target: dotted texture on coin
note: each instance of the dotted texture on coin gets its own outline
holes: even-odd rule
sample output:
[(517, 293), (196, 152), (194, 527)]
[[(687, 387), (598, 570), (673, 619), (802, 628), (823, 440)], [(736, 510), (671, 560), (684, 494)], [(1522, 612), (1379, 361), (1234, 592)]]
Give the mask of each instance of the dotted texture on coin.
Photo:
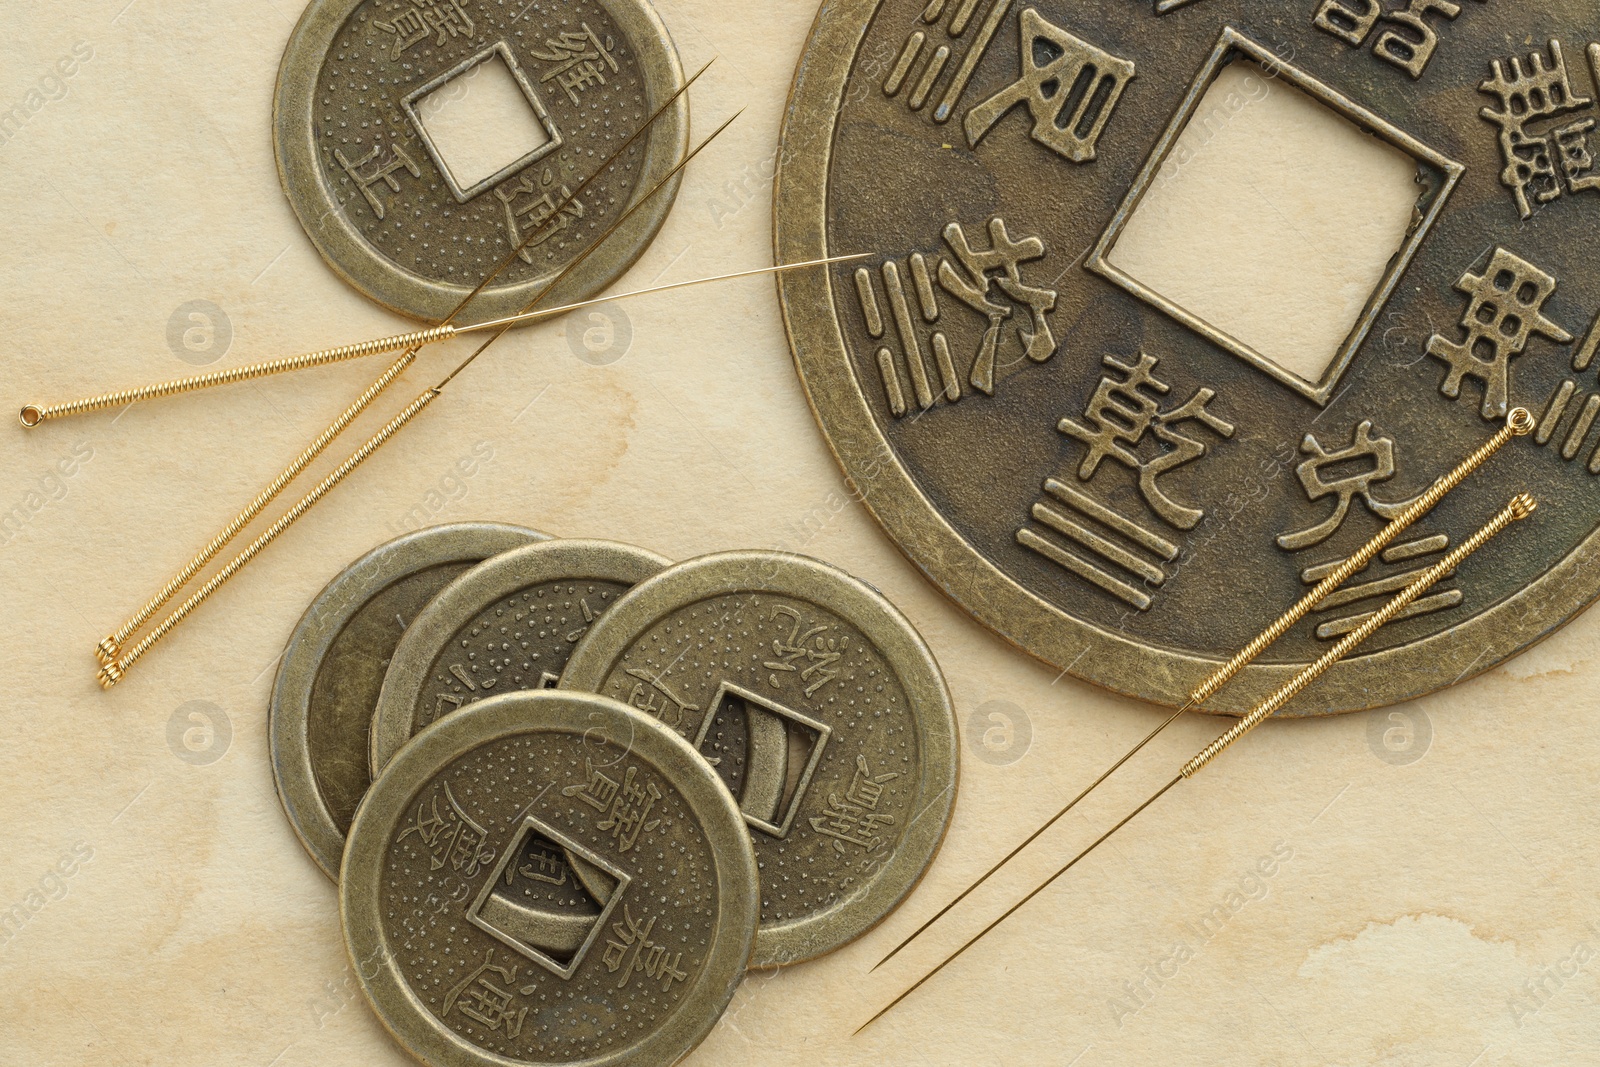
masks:
[[(635, 56), (601, 3), (535, 1), (513, 27), (506, 22), (522, 3), (505, 12), (480, 4), (468, 5), (475, 15), (472, 34), (430, 36), (395, 60), (395, 34), (377, 28), (390, 4), (372, 0), (356, 10), (337, 39), (318, 81), (318, 138), (335, 191), (357, 210), (351, 213), (364, 237), (387, 258), (418, 274), (475, 286), (511, 249), (503, 196), (481, 196), (464, 205), (457, 203), (441, 177), (400, 180), (400, 191), (380, 190), (386, 204), (384, 220), (364, 206), (360, 182), (337, 163), (339, 154), (350, 160), (402, 146), (418, 164), (431, 163), (414, 127), (395, 100), (420, 72), (447, 69), (488, 42), (503, 38), (520, 45), (528, 56), (548, 53), (544, 38), (591, 29), (597, 37), (619, 42), (609, 53), (622, 69), (613, 71), (600, 63), (600, 73), (571, 100), (551, 82), (540, 84), (541, 96), (560, 118), (559, 129), (574, 147), (559, 149), (528, 175), (537, 181), (538, 198), (573, 183), (583, 164), (610, 155), (649, 115)], [(513, 265), (506, 281), (556, 270), (603, 231), (632, 193), (643, 148), (637, 144), (584, 194), (598, 206), (530, 251), (535, 263)], [(581, 52), (594, 50), (585, 38)], [(544, 63), (554, 70), (562, 61)]]
[[(687, 103), (676, 104), (597, 176), (596, 169), (618, 151), (683, 82), (676, 53), (652, 7), (644, 0), (534, 0), (516, 5), (467, 0), (313, 0), (291, 42), (280, 77), (277, 139), (286, 190), (308, 233), (335, 268), (371, 296), (415, 316), (440, 318), (526, 241), (526, 247), (479, 300), (482, 315), (512, 314), (599, 237), (676, 162), (687, 135)], [(586, 262), (552, 299), (567, 301), (591, 295), (631, 265), (663, 221), (677, 189), (675, 181), (626, 225), (604, 251)], [(497, 112), (475, 113), (477, 100), (510, 93)], [(504, 107), (513, 108), (517, 122), (491, 138), (487, 124), (506, 121)], [(485, 138), (502, 149), (498, 155), (483, 155)], [(463, 144), (481, 146), (463, 158)]]
[[(621, 583), (588, 580), (580, 582), (550, 582), (523, 590), (496, 603), (464, 627), (432, 666), (419, 706), (439, 714), (501, 691), (554, 687), (572, 649), (594, 619), (632, 586)], [(428, 725), (431, 719), (417, 723), (419, 729)]]
[(329, 583), (308, 608), (286, 647), (275, 683), (269, 715), (275, 779), (286, 810), (301, 839), (326, 874), (336, 876), (349, 823), (371, 783), (368, 755), (373, 712), (390, 658), (408, 626), (442, 588), (486, 558), (544, 538), (535, 531), (501, 524), (465, 523), (427, 528), (388, 542), (359, 559)]
[[(473, 565), (471, 560), (431, 567), (379, 591), (350, 622), (330, 648), (316, 676), (311, 698), (313, 711), (307, 722), (307, 744), (317, 783), (337, 827), (347, 832), (355, 811), (372, 780), (365, 764), (371, 716), (360, 709), (374, 707), (393, 648), (404, 632), (401, 624), (416, 616), (436, 594)], [(351, 708), (350, 714), (337, 716), (320, 709)]]
[(392, 763), (357, 822), (345, 871), (344, 912), (353, 955), (383, 960), (362, 973), (382, 1017), (412, 1052), (446, 1063), (672, 1062), (700, 1039), (720, 1015), (741, 975), (754, 929), (754, 866), (733, 801), (689, 749), (655, 725), (617, 705), (588, 696), (542, 692), (509, 694), (485, 701), (427, 731)]
[(645, 711), (689, 740), (711, 764), (742, 806), (761, 870), (761, 927), (753, 966), (771, 966), (810, 958), (838, 948), (878, 922), (913, 887), (938, 847), (954, 797), (956, 769), (953, 716), (938, 669), (916, 633), (877, 593), (822, 563), (759, 553), (728, 553), (683, 563), (638, 586), (581, 643), (561, 684), (587, 689)]
[(371, 754), (373, 767), (381, 767), (406, 740), (442, 717), (483, 698), (504, 692), (555, 687), (577, 643), (600, 616), (638, 581), (650, 577), (669, 564), (666, 559), (630, 545), (596, 540), (560, 539), (505, 554), (462, 575), (427, 606), (399, 646), (376, 703)]
[[(1521, 490), (1546, 506), (1538, 521), (1488, 548), (1288, 707), (1286, 715), (1337, 713), (1401, 701), (1487, 670), (1563, 625), (1600, 593), (1600, 360), (1600, 272), (1588, 250), (1600, 232), (1600, 51), (1592, 3), (1566, 0), (1530, 5), (1368, 3), (1364, 0), (1031, 0), (1027, 3), (843, 0), (823, 6), (797, 71), (779, 157), (774, 235), (778, 262), (866, 251), (873, 259), (777, 279), (797, 366), (829, 444), (876, 518), (929, 578), (985, 624), (1054, 666), (1114, 690), (1173, 705), (1502, 425), (1509, 405), (1527, 406), (1540, 422), (1277, 643), (1206, 709), (1244, 711), (1323, 653)], [(1203, 301), (1242, 289), (1237, 302), (1296, 320), (1333, 301), (1350, 310), (1325, 346), (1273, 350)], [(1374, 244), (1370, 276), (1326, 267), (1331, 245), (1294, 234), (1351, 235), (1376, 219), (1375, 174), (1340, 184), (1352, 152), (1380, 155), (1398, 190), (1398, 207)], [(1122, 258), (1134, 236), (1158, 232), (1175, 247), (1214, 218), (1241, 220), (1233, 233), (1155, 265)], [(1171, 193), (1234, 144), (1271, 146), (1237, 152), (1204, 187), (1211, 211), (1177, 212)], [(1298, 146), (1322, 123), (1337, 150)], [(1264, 116), (1297, 116), (1276, 135)], [(1262, 176), (1293, 150), (1281, 179)]]

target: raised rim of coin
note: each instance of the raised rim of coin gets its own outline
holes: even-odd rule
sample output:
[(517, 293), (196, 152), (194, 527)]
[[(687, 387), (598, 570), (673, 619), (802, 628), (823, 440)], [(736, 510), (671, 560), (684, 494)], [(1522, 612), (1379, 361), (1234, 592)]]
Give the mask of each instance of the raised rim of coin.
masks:
[(271, 762), (278, 795), (289, 821), (310, 856), (329, 878), (336, 880), (346, 841), (326, 807), (312, 764), (307, 735), (314, 686), (324, 657), (352, 618), (379, 592), (422, 570), (451, 563), (474, 562), (548, 537), (538, 531), (500, 523), (461, 523), (422, 529), (385, 543), (358, 559), (328, 583), (307, 608), (294, 630), (280, 662), (269, 706), (269, 741)]
[(638, 1044), (606, 1056), (582, 1061), (586, 1067), (647, 1063), (673, 1063), (698, 1045), (715, 1025), (743, 979), (759, 917), (758, 870), (743, 818), (727, 789), (689, 744), (667, 727), (616, 702), (590, 694), (547, 690), (510, 692), (480, 701), (430, 726), (404, 749), (368, 794), (356, 816), (342, 870), (339, 913), (349, 955), (358, 980), (380, 1020), (408, 1052), (427, 1063), (463, 1067), (524, 1063), (462, 1047), (434, 1018), (400, 974), (382, 928), (381, 873), (392, 835), (420, 789), (455, 760), (482, 745), (524, 733), (569, 733), (586, 736), (606, 727), (629, 737), (629, 749), (662, 770), (703, 818), (702, 828), (726, 877), (719, 879), (719, 923), (704, 966), (671, 1021)]
[[(850, 358), (836, 295), (850, 291), (849, 274), (788, 272), (775, 280), (791, 352), (812, 412), (833, 455), (891, 541), (929, 581), (978, 622), (1027, 653), (1086, 682), (1141, 700), (1176, 706), (1226, 658), (1172, 649), (1156, 652), (1123, 632), (1073, 617), (1036, 595), (982, 554), (941, 513), (939, 505), (902, 463), (873, 410)], [(1290, 706), (1281, 717), (1315, 716), (1363, 710), (1421, 696), (1490, 669), (1564, 626), (1595, 599), (1595, 582), (1581, 580), (1600, 541), (1594, 532), (1525, 588), (1459, 625), (1400, 647), (1367, 653), (1335, 665), (1318, 684), (1315, 700)], [(796, 262), (859, 249), (829, 249), (829, 181), (841, 110), (854, 64), (882, 0), (843, 0), (821, 7), (797, 66), (784, 119), (773, 194), (775, 261)], [(1305, 662), (1254, 662), (1223, 693), (1197, 710), (1217, 714), (1241, 715), (1304, 668)], [(1263, 626), (1288, 604), (1260, 607)], [(1484, 439), (1495, 429), (1485, 422)]]
[(478, 565), (447, 586), (412, 623), (400, 641), (387, 672), (374, 713), (371, 735), (371, 767), (375, 778), (412, 737), (413, 711), (418, 696), (426, 685), (430, 667), (460, 627), (498, 601), (530, 585), (548, 582), (598, 580), (636, 585), (660, 573), (672, 561), (636, 546), (603, 540), (559, 539), (524, 546)]
[[(275, 154), (282, 187), (307, 236), (333, 271), (363, 294), (401, 314), (427, 321), (443, 321), (471, 291), (471, 287), (443, 283), (421, 276), (384, 257), (363, 238), (325, 182), (317, 158), (315, 105), (317, 81), (335, 37), (365, 0), (311, 0), (291, 34), (281, 64), (274, 96), (273, 125)], [(552, 303), (572, 303), (593, 297), (625, 273), (644, 252), (666, 221), (681, 185), (682, 173), (674, 177), (607, 240), (616, 252), (592, 256), (573, 270), (549, 296)], [(686, 85), (683, 70), (669, 31), (648, 0), (608, 0), (607, 11), (636, 47), (654, 53), (638, 57), (650, 113)], [(638, 203), (676, 167), (689, 147), (689, 100), (685, 93), (656, 120), (645, 139), (645, 158), (628, 207)], [(479, 321), (518, 314), (543, 294), (553, 275), (545, 275), (514, 286), (489, 287), (473, 301), (473, 317)]]
[(918, 732), (919, 761), (923, 774), (910, 808), (919, 813), (884, 866), (851, 900), (825, 913), (792, 922), (762, 925), (750, 967), (765, 968), (813, 960), (858, 939), (893, 912), (924, 876), (943, 842), (958, 791), (957, 727), (950, 694), (932, 651), (904, 614), (872, 587), (836, 567), (808, 557), (771, 551), (737, 551), (707, 555), (675, 565), (626, 594), (599, 619), (574, 652), (561, 681), (561, 689), (597, 690), (637, 637), (667, 614), (709, 598), (741, 593), (767, 593), (814, 601), (819, 580), (828, 584), (826, 608), (866, 634), (898, 673)]

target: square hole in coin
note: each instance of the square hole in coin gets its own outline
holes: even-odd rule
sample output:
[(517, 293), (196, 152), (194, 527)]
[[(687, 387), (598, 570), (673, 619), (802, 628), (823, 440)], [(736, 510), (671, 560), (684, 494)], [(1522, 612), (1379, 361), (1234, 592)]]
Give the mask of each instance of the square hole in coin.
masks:
[(1234, 30), (1227, 31), (1088, 264), (1091, 268), (1309, 398), (1326, 404), (1464, 168), (1277, 57)]
[(694, 745), (706, 757), (738, 801), (748, 824), (774, 837), (787, 837), (832, 730), (826, 725), (788, 707), (725, 681), (710, 705)]
[(527, 817), (497, 861), (493, 873), (467, 912), (468, 921), (524, 956), (564, 978), (570, 978), (599, 935), (631, 879), (625, 872), (533, 817)]
[(412, 92), (403, 101), (403, 107), (457, 200), (464, 203), (558, 148), (562, 139), (537, 93), (505, 44), (500, 42)]

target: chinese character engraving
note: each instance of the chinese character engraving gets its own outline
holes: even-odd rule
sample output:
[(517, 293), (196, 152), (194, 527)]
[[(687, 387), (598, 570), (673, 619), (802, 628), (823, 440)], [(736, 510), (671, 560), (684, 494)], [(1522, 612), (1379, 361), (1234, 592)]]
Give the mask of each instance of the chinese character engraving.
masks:
[(464, 698), (455, 694), (441, 693), (436, 696), (435, 703), (430, 716), (423, 725), (436, 721), (452, 711), (459, 709), (465, 702)]
[[(1337, 497), (1333, 512), (1328, 518), (1304, 530), (1279, 536), (1276, 541), (1284, 550), (1297, 551), (1317, 545), (1331, 537), (1342, 525), (1354, 500), (1359, 497), (1374, 514), (1387, 521), (1397, 518), (1411, 502), (1385, 503), (1373, 497), (1372, 486), (1395, 477), (1394, 444), (1390, 438), (1372, 436), (1373, 423), (1365, 420), (1357, 426), (1349, 446), (1329, 451), (1311, 434), (1306, 434), (1300, 450), (1310, 457), (1298, 466), (1297, 475), (1311, 503), (1332, 496)], [(1329, 481), (1323, 474), (1327, 471), (1340, 472)]]
[(506, 227), (511, 246), (517, 249), (519, 256), (530, 265), (534, 263), (532, 251), (585, 217), (586, 209), (581, 200), (575, 198), (566, 184), (556, 186), (553, 172), (546, 168), (538, 178), (531, 170), (495, 189), (495, 195), (501, 202), (505, 212)]
[(941, 287), (990, 321), (969, 378), (972, 386), (987, 395), (993, 396), (996, 359), (1007, 321), (1013, 318), (1015, 308), (990, 300), (993, 288), (997, 287), (1003, 295), (1030, 312), (1031, 329), (1018, 323), (1015, 328), (1029, 360), (1041, 363), (1051, 359), (1057, 345), (1046, 316), (1056, 308), (1057, 292), (1024, 284), (1020, 265), (1044, 258), (1045, 246), (1037, 236), (1013, 242), (1003, 219), (996, 217), (989, 222), (990, 249), (974, 249), (959, 223), (946, 226), (943, 236), (954, 257), (941, 262), (938, 274)]
[[(1329, 449), (1308, 433), (1300, 448), (1307, 457), (1296, 470), (1309, 502), (1335, 498), (1332, 514), (1305, 529), (1279, 535), (1276, 543), (1286, 551), (1299, 552), (1324, 544), (1343, 528), (1357, 498), (1380, 520), (1393, 521), (1417, 499), (1392, 502), (1377, 498), (1374, 487), (1395, 477), (1397, 469), (1395, 441), (1375, 434), (1370, 419), (1357, 423), (1348, 446)], [(1320, 620), (1313, 631), (1318, 639), (1331, 642), (1347, 635), (1372, 618), (1376, 606), (1410, 584), (1448, 551), (1451, 541), (1446, 534), (1422, 534), (1392, 543), (1370, 562), (1359, 580), (1353, 575), (1340, 589), (1324, 597), (1314, 609)], [(1465, 595), (1446, 578), (1396, 616), (1396, 621), (1434, 614), (1462, 604)], [(1300, 580), (1307, 586), (1318, 585), (1345, 562), (1346, 555), (1336, 552), (1333, 559), (1303, 567)]]
[[(1235, 427), (1209, 410), (1215, 391), (1201, 387), (1183, 404), (1163, 409), (1158, 398), (1169, 393), (1171, 388), (1152, 374), (1159, 360), (1141, 352), (1138, 365), (1126, 365), (1107, 355), (1103, 364), (1124, 375), (1121, 380), (1111, 375), (1103, 376), (1084, 413), (1085, 425), (1066, 417), (1058, 425), (1059, 432), (1085, 443), (1090, 448), (1079, 468), (1080, 481), (1091, 480), (1104, 459), (1111, 458), (1137, 472), (1139, 488), (1147, 503), (1167, 524), (1182, 530), (1192, 530), (1204, 516), (1204, 510), (1179, 504), (1162, 491), (1159, 478), (1208, 454), (1208, 445), (1178, 429), (1185, 423), (1197, 422), (1223, 438), (1232, 438)], [(1147, 459), (1135, 451), (1152, 431), (1164, 447), (1160, 454)]]
[(440, 47), (453, 37), (471, 37), (475, 29), (472, 20), (463, 7), (464, 0), (409, 0), (409, 4), (387, 21), (375, 20), (372, 25), (395, 36), (392, 58), (397, 59), (407, 50), (437, 34), (434, 44)]
[[(893, 99), (907, 88), (906, 102), (911, 111), (918, 112), (937, 94), (938, 102), (932, 111), (933, 121), (942, 124), (949, 121), (1010, 9), (1011, 0), (991, 0), (987, 13), (981, 20), (974, 21), (978, 6), (976, 0), (967, 0), (950, 6), (949, 18), (944, 27), (947, 43), (933, 45), (928, 33), (937, 33), (937, 25), (945, 13), (945, 0), (937, 0), (925, 8), (883, 83), (884, 94)], [(934, 93), (938, 83), (954, 60), (954, 72), (940, 94)], [(977, 26), (964, 54), (956, 55), (970, 26)]]
[(430, 855), (430, 869), (438, 871), (448, 864), (457, 872), (467, 877), (474, 877), (483, 866), (493, 862), (495, 851), (487, 845), (485, 829), (474, 822), (458, 804), (447, 782), (443, 789), (447, 802), (445, 811), (441, 813), (437, 793), (419, 804), (410, 823), (395, 839), (396, 845), (414, 833)]
[(873, 777), (865, 756), (858, 754), (856, 769), (850, 785), (842, 798), (837, 794), (830, 794), (828, 807), (824, 814), (809, 819), (813, 830), (832, 839), (833, 848), (840, 856), (847, 853), (845, 846), (849, 845), (870, 853), (882, 847), (883, 839), (879, 829), (895, 825), (894, 816), (877, 812), (887, 784), (900, 776), (896, 771)]
[[(988, 396), (994, 395), (1001, 354), (1012, 347), (1033, 362), (1044, 363), (1054, 356), (1057, 344), (1048, 316), (1057, 308), (1058, 292), (1025, 282), (1024, 265), (1042, 260), (1048, 251), (1039, 237), (1012, 239), (1004, 218), (994, 217), (988, 222), (989, 247), (975, 246), (961, 223), (946, 225), (942, 236), (949, 253), (934, 266), (929, 256), (914, 252), (902, 265), (892, 259), (880, 268), (889, 314), (881, 307), (874, 272), (862, 267), (855, 272), (855, 290), (869, 336), (882, 344), (875, 355), (889, 411), (896, 419), (907, 416), (913, 397), (918, 411), (927, 411), (941, 399), (952, 404), (962, 400), (965, 385)], [(942, 320), (941, 290), (983, 317), (987, 325), (966, 374), (960, 371)], [(902, 367), (889, 343), (890, 322), (902, 345), (903, 372), (909, 376), (909, 389), (902, 377)], [(929, 368), (925, 351), (931, 349), (933, 368)], [(932, 331), (924, 340), (923, 329)]]
[(622, 922), (612, 924), (612, 937), (608, 938), (602, 960), (611, 974), (622, 973), (616, 988), (625, 989), (635, 974), (642, 973), (647, 978), (660, 982), (662, 991), (669, 992), (673, 983), (686, 981), (688, 975), (681, 969), (682, 951), (668, 959), (669, 948), (653, 941), (650, 936), (656, 921), (654, 916), (642, 924), (632, 916), (629, 906), (624, 902)]
[[(660, 676), (639, 668), (628, 668), (625, 673), (637, 680), (626, 702), (630, 706), (650, 714), (671, 726), (680, 727), (700, 712), (701, 708), (688, 702), (674, 693)], [(670, 722), (667, 717), (669, 711), (673, 715)]]
[[(1596, 125), (1596, 118), (1562, 119), (1590, 107), (1594, 101), (1581, 95), (1574, 87), (1560, 40), (1549, 40), (1549, 58), (1535, 51), (1525, 62), (1518, 56), (1491, 62), (1492, 77), (1480, 84), (1480, 92), (1499, 98), (1499, 109), (1484, 107), (1479, 114), (1498, 127), (1505, 167), (1500, 180), (1512, 191), (1523, 220), (1531, 217), (1536, 204), (1548, 204), (1566, 194), (1600, 189), (1600, 175), (1596, 173), (1589, 139)], [(1590, 46), (1590, 61), (1600, 80), (1600, 46)]]
[(812, 696), (836, 678), (838, 673), (834, 666), (842, 657), (847, 638), (828, 636), (829, 626), (821, 625), (806, 628), (799, 612), (786, 606), (774, 608), (774, 622), (785, 616), (791, 620), (787, 636), (773, 639), (771, 645), (775, 659), (764, 662), (763, 666), (770, 671), (769, 682), (774, 688), (781, 688), (781, 673), (796, 672), (807, 697)]
[(605, 71), (607, 67), (614, 74), (621, 70), (614, 56), (615, 40), (608, 35), (604, 41), (585, 23), (580, 23), (581, 32), (564, 31), (560, 36), (546, 39), (547, 51), (529, 50), (534, 57), (558, 65), (543, 76), (541, 82), (557, 81), (574, 105), (581, 104), (581, 93), (592, 85), (606, 85)]
[(1142, 516), (1132, 516), (1085, 491), (1107, 457), (1136, 473), (1135, 482), (1147, 506), (1166, 526), (1191, 531), (1206, 517), (1206, 510), (1176, 502), (1160, 479), (1166, 475), (1209, 454), (1210, 447), (1197, 432), (1202, 428), (1221, 438), (1232, 438), (1236, 427), (1210, 409), (1217, 394), (1210, 388), (1198, 388), (1183, 404), (1163, 404), (1172, 387), (1154, 375), (1159, 360), (1142, 352), (1137, 365), (1125, 364), (1108, 355), (1102, 363), (1114, 373), (1103, 376), (1087, 404), (1082, 423), (1069, 417), (1059, 420), (1058, 431), (1086, 445), (1089, 450), (1078, 465), (1076, 483), (1066, 476), (1045, 480), (1044, 497), (1030, 508), (1030, 522), (1017, 530), (1016, 543), (1140, 612), (1152, 608), (1155, 592), (1171, 577), (1164, 565), (1177, 560), (1183, 546), (1151, 528)]
[(519, 873), (529, 880), (560, 887), (567, 883), (569, 870), (564, 858), (559, 854), (541, 849), (532, 855), (531, 862), (524, 863), (519, 867), (509, 864), (506, 868), (505, 880), (507, 885), (513, 884), (513, 872)]
[(355, 161), (350, 161), (339, 147), (334, 150), (335, 159), (361, 193), (378, 220), (386, 218), (386, 206), (375, 187), (380, 183), (387, 185), (391, 192), (398, 193), (401, 187), (396, 173), (403, 169), (414, 178), (421, 177), (421, 170), (398, 144), (390, 144), (390, 154), (393, 158), (386, 162), (381, 162), (383, 147), (376, 144), (369, 153)]
[(1466, 336), (1458, 343), (1435, 333), (1429, 342), (1426, 354), (1450, 366), (1440, 391), (1451, 400), (1460, 397), (1463, 379), (1470, 376), (1484, 383), (1482, 414), (1485, 419), (1504, 418), (1509, 408), (1509, 362), (1524, 351), (1536, 333), (1564, 345), (1574, 337), (1544, 315), (1544, 306), (1557, 288), (1556, 278), (1498, 246), (1486, 271), (1480, 276), (1468, 271), (1454, 287), (1470, 299), (1461, 323)]
[[(1545, 406), (1534, 434), (1534, 442), (1542, 448), (1551, 445), (1561, 430), (1567, 413), (1573, 413), (1573, 419), (1565, 425), (1565, 439), (1558, 453), (1568, 463), (1574, 462), (1588, 445), (1589, 433), (1600, 418), (1600, 393), (1588, 394), (1586, 383), (1580, 379), (1568, 377), (1557, 384)], [(1600, 315), (1596, 315), (1582, 343), (1576, 347), (1572, 359), (1572, 371), (1580, 375), (1590, 370), (1600, 352)], [(1591, 476), (1600, 476), (1600, 443), (1597, 443), (1587, 462), (1587, 470)]]
[(1357, 47), (1363, 46), (1383, 11), (1379, 0), (1323, 0), (1313, 18), (1314, 25), (1319, 29)]
[[(1067, 483), (1053, 477), (1044, 484), (1046, 498), (1034, 504), (1030, 513), (1037, 526), (1025, 525), (1016, 534), (1018, 543), (1140, 611), (1149, 610), (1154, 600), (1148, 589), (1161, 587), (1169, 577), (1160, 565), (1177, 559), (1182, 547), (1107, 507)], [(1097, 557), (1099, 561), (1088, 560), (1074, 550), (1085, 550)], [(1123, 575), (1139, 580), (1140, 585), (1132, 585)]]
[(496, 1032), (505, 1025), (507, 1037), (515, 1038), (519, 1035), (528, 1011), (526, 1006), (517, 1009), (514, 992), (498, 987), (490, 978), (491, 974), (497, 976), (507, 985), (514, 985), (520, 964), (508, 968), (494, 965), (495, 950), (489, 949), (482, 964), (448, 992), (443, 1003), (443, 1011), (446, 1016), (456, 1007), (464, 1015)]
[[(1020, 75), (1015, 83), (969, 110), (963, 124), (970, 147), (975, 148), (1006, 113), (1019, 104), (1025, 104), (1034, 120), (1032, 138), (1075, 164), (1096, 159), (1098, 142), (1128, 83), (1135, 77), (1135, 64), (1106, 52), (1043, 19), (1034, 8), (1025, 9), (1020, 15)], [(1086, 82), (1081, 94), (1074, 91), (1080, 80)]]
[(642, 832), (654, 830), (660, 823), (661, 819), (649, 820), (649, 816), (656, 802), (662, 799), (662, 793), (654, 783), (636, 784), (637, 768), (632, 766), (626, 770), (624, 781), (616, 792), (606, 819), (596, 824), (598, 829), (611, 832), (622, 853), (633, 849)]
[(576, 799), (606, 815), (606, 819), (596, 824), (598, 829), (611, 831), (622, 852), (632, 850), (642, 832), (654, 830), (660, 824), (660, 819), (650, 820), (649, 816), (655, 804), (664, 796), (653, 782), (642, 785), (636, 783), (637, 767), (629, 766), (620, 784), (593, 767), (592, 761), (585, 757), (587, 781), (563, 788), (562, 795)]
[(1461, 12), (1461, 7), (1450, 0), (1403, 0), (1401, 9), (1385, 11), (1379, 0), (1323, 0), (1313, 18), (1315, 27), (1356, 47), (1362, 47), (1380, 20), (1391, 24), (1378, 36), (1373, 49), (1375, 55), (1406, 72), (1414, 79), (1421, 79), (1435, 53), (1440, 40), (1436, 25), (1429, 20), (1432, 15), (1453, 22)]
[(618, 790), (619, 784), (594, 767), (592, 761), (586, 756), (585, 765), (586, 782), (563, 788), (562, 792), (563, 796), (577, 799), (598, 811), (605, 812), (609, 809)]
[[(1590, 394), (1580, 382), (1569, 377), (1558, 384), (1547, 402), (1534, 434), (1534, 442), (1540, 447), (1554, 447), (1556, 440), (1562, 439), (1557, 454), (1568, 463), (1575, 463), (1588, 445), (1590, 432), (1600, 418), (1600, 393)], [(1600, 442), (1588, 456), (1587, 469), (1590, 475), (1600, 475)], [(1580, 358), (1574, 360), (1575, 369), (1586, 370), (1589, 364)], [(1570, 413), (1572, 417), (1570, 421), (1565, 418)]]

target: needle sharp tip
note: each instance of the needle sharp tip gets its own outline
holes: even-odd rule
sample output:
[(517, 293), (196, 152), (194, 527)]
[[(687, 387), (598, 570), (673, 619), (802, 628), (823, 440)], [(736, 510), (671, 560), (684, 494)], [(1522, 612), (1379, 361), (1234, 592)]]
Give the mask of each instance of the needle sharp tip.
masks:
[(872, 973), (886, 964), (915, 939), (921, 933), (920, 929), (918, 932), (895, 947), (883, 957), (870, 969), (868, 973)]

